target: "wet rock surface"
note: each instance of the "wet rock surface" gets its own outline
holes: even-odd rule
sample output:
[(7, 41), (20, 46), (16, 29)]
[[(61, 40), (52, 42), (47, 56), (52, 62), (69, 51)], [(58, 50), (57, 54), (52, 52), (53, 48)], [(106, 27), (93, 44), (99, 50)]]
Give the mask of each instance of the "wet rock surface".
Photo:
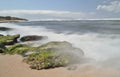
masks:
[(5, 27), (0, 27), (0, 31), (8, 31), (13, 29)]
[(29, 41), (36, 41), (41, 40), (45, 38), (45, 36), (32, 35), (27, 35), (29, 36), (25, 36), (21, 37), (20, 41), (24, 42)]
[(6, 45), (12, 45), (18, 42), (17, 39), (21, 36), (18, 34), (16, 35), (10, 35), (4, 36), (0, 36), (0, 43)]

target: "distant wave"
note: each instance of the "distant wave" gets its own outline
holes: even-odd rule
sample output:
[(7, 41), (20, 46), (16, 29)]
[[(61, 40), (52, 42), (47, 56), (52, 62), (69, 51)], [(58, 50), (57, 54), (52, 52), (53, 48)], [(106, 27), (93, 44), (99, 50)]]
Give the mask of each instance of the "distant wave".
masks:
[(117, 21), (116, 20), (120, 21), (120, 19), (116, 19), (112, 18), (111, 19), (107, 18), (105, 19), (34, 19), (27, 22), (36, 21), (108, 21), (112, 20), (115, 21), (113, 20)]

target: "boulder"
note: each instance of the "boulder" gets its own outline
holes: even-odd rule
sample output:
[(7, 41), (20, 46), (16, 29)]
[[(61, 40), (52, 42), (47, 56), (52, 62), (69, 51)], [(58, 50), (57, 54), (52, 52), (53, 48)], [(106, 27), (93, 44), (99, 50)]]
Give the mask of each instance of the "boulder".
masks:
[(21, 37), (20, 41), (24, 42), (29, 41), (36, 41), (40, 40), (44, 38), (44, 36), (32, 35), (27, 35), (29, 36), (25, 36)]
[(27, 56), (24, 60), (24, 62), (28, 63), (32, 69), (38, 69), (36, 70), (45, 69), (59, 67), (67, 66), (68, 65), (74, 63), (76, 63), (81, 60), (79, 58), (83, 57), (84, 54), (82, 50), (77, 48), (73, 47), (71, 43), (65, 41), (61, 42), (55, 41), (54, 42), (50, 42), (40, 46), (38, 48), (36, 48), (40, 51), (36, 53), (33, 53)]

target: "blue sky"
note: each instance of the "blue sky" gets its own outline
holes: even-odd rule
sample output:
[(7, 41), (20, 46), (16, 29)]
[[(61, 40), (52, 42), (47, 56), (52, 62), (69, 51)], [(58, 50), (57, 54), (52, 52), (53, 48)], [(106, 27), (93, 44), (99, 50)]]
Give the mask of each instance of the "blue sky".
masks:
[(89, 11), (91, 10), (89, 9), (94, 10), (98, 4), (102, 2), (102, 0), (1, 0), (0, 5), (0, 9), (14, 9), (12, 10), (17, 9), (30, 9), (34, 10), (32, 9), (37, 10), (61, 10), (76, 11)]
[(25, 17), (31, 19), (35, 18), (33, 19), (98, 19), (102, 18), (110, 19), (115, 18), (119, 19), (120, 17), (120, 0), (0, 0), (0, 15), (10, 15), (14, 16)]

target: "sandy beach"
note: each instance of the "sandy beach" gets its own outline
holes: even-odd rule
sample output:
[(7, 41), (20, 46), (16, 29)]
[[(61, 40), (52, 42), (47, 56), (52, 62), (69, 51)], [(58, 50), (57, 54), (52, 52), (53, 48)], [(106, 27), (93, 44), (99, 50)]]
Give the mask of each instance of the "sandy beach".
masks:
[(67, 68), (63, 68), (63, 67), (53, 69), (41, 70), (33, 70), (29, 68), (29, 65), (21, 61), (24, 59), (19, 55), (0, 55), (0, 77), (120, 77), (119, 72), (116, 71), (112, 69), (105, 69), (98, 67), (97, 67), (90, 65), (82, 65), (76, 69), (74, 70), (68, 70)]

